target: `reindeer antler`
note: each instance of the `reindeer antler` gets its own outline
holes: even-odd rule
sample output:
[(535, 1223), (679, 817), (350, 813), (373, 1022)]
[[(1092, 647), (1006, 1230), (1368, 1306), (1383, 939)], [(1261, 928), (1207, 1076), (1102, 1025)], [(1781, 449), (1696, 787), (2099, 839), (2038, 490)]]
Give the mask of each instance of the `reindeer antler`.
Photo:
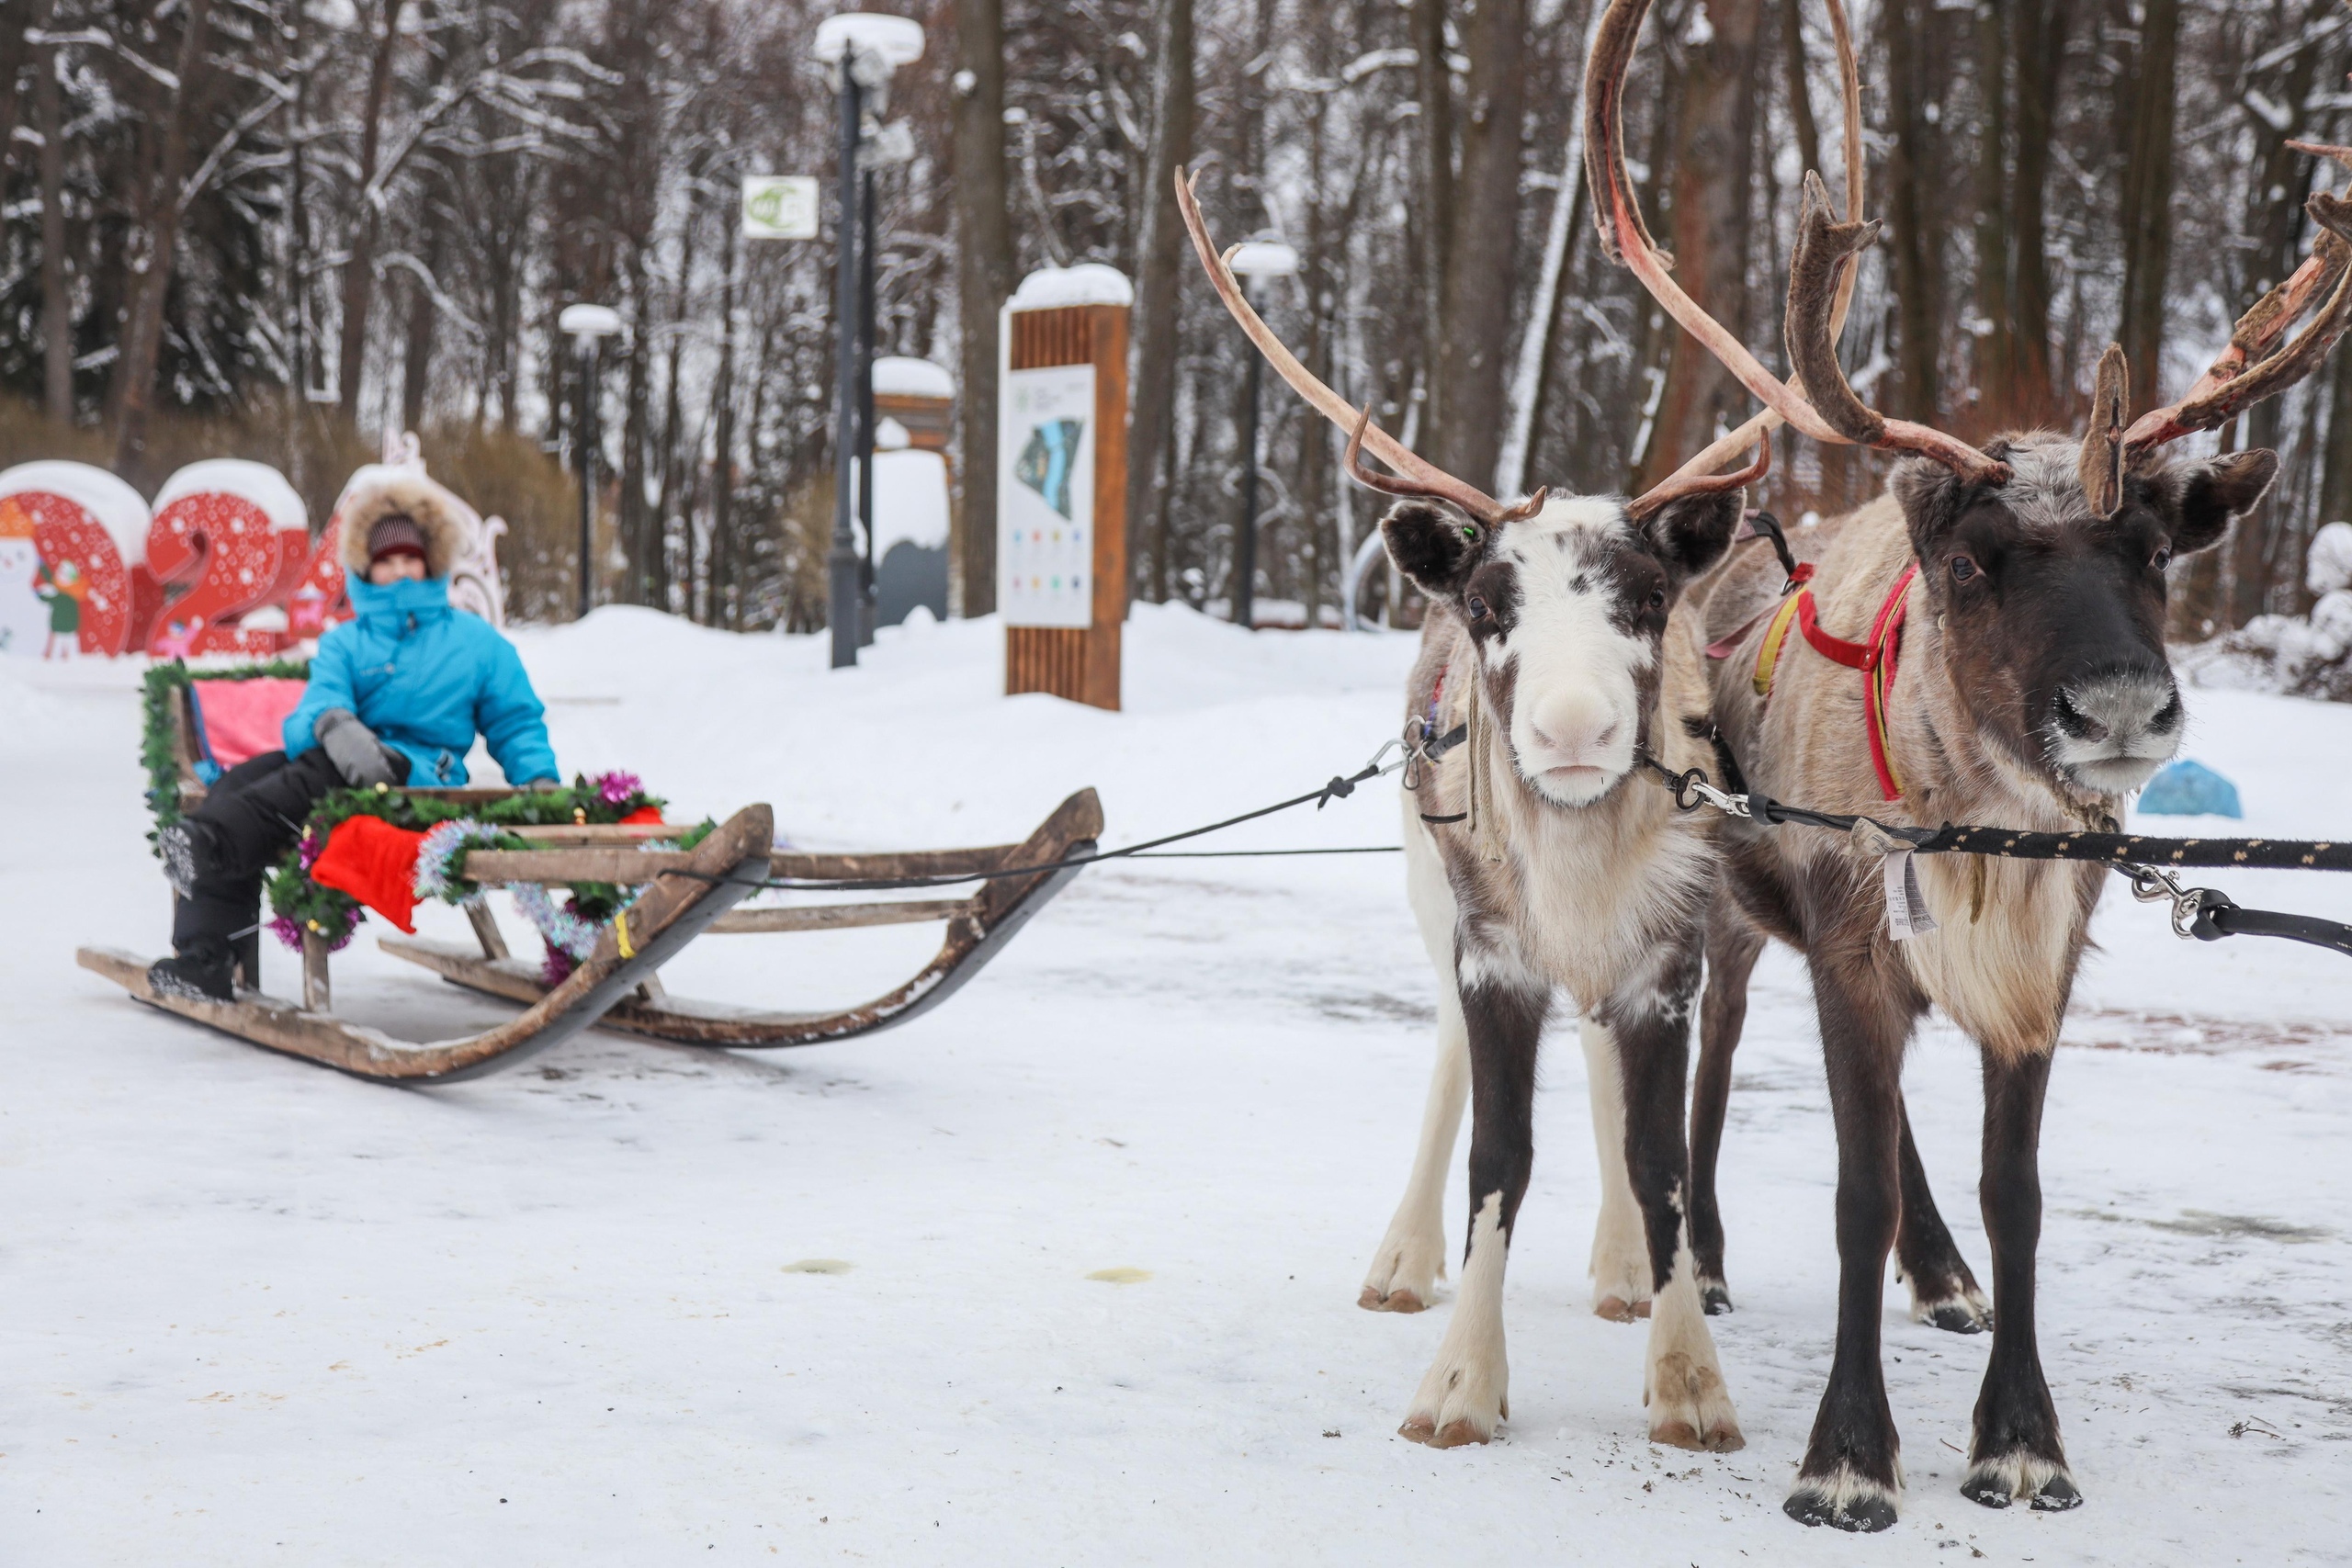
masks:
[[(2122, 436), (2124, 460), (2132, 461), (2178, 437), (2223, 424), (2251, 405), (2276, 395), (2312, 374), (2352, 321), (2352, 201), (2320, 191), (2310, 196), (2304, 209), (2320, 230), (2310, 254), (2290, 277), (2265, 294), (2236, 322), (2229, 344), (2180, 400), (2141, 415)], [(2352, 165), (2352, 148), (2290, 141), (2290, 147)], [(2280, 343), (2290, 327), (2308, 313), (2312, 320), (2293, 339)]]
[[(1361, 413), (1312, 373), (1287, 349), (1251, 307), (1228, 265), (1231, 252), (1218, 253), (1209, 234), (1193, 187), (1197, 176), (1175, 171), (1176, 194), (1182, 216), (1204, 266), (1222, 301), (1267, 361), (1294, 389), (1337, 425), (1352, 433), (1348, 468), (1352, 478), (1385, 493), (1442, 499), (1490, 525), (1533, 515), (1544, 502), (1546, 491), (1541, 489), (1516, 505), (1508, 505), (1424, 459), (1370, 423), (1370, 405)], [(1364, 446), (1402, 478), (1386, 480), (1363, 468), (1355, 455)]]
[[(1917, 453), (1940, 462), (1971, 480), (1997, 484), (2009, 479), (2009, 468), (1946, 433), (1913, 422), (1885, 418), (1864, 405), (1838, 366), (1834, 345), (1850, 294), (1851, 257), (1875, 237), (1876, 224), (1835, 222), (1817, 175), (1809, 176), (1796, 255), (1792, 259), (1788, 344), (1798, 375), (1786, 383), (1774, 377), (1732, 333), (1688, 296), (1668, 275), (1673, 260), (1655, 245), (1641, 217), (1625, 164), (1622, 119), (1623, 81), (1650, 0), (1610, 0), (1587, 70), (1587, 176), (1605, 252), (1626, 265), (1676, 321), (1703, 344), (1767, 408), (1739, 432), (1716, 443), (1667, 482), (1675, 485), (1698, 464), (1711, 466), (1756, 439), (1752, 432), (1783, 421), (1815, 440)], [(1847, 83), (1849, 211), (1861, 205), (1856, 82), (1841, 0), (1830, 0)]]
[(2125, 353), (2120, 344), (2110, 344), (2098, 363), (2090, 423), (2082, 443), (2077, 473), (2086, 502), (2095, 517), (2110, 517), (2121, 503), (2125, 452), (2123, 441), (2127, 412), (2129, 372)]

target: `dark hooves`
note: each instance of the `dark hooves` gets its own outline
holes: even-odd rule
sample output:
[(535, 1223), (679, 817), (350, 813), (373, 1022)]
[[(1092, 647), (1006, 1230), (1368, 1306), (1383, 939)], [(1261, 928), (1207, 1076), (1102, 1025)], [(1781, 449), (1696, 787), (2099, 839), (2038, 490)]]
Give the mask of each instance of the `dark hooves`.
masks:
[(1734, 1304), (1725, 1284), (1716, 1280), (1702, 1281), (1701, 1287), (1703, 1310), (1706, 1315), (1724, 1315), (1734, 1311)]
[(1815, 1484), (1802, 1483), (1784, 1503), (1784, 1510), (1791, 1517), (1809, 1527), (1826, 1526), (1855, 1533), (1875, 1533), (1887, 1529), (1896, 1522), (1896, 1509), (1891, 1497), (1874, 1489), (1846, 1497), (1842, 1503)]
[(2069, 1478), (2062, 1474), (2052, 1477), (2031, 1501), (2031, 1507), (2037, 1511), (2065, 1511), (2081, 1506), (2085, 1499)]
[[(2062, 1512), (2080, 1506), (2086, 1499), (2065, 1473), (2053, 1474), (2027, 1500), (2033, 1511)], [(1988, 1507), (2006, 1510), (2017, 1500), (2005, 1478), (1995, 1475), (1973, 1475), (1963, 1482), (1961, 1489), (1965, 1498)]]
[(1928, 1321), (1934, 1327), (1946, 1332), (1967, 1335), (1984, 1332), (1991, 1326), (1989, 1314), (1979, 1314), (1963, 1302), (1950, 1302), (1934, 1306), (1929, 1312)]

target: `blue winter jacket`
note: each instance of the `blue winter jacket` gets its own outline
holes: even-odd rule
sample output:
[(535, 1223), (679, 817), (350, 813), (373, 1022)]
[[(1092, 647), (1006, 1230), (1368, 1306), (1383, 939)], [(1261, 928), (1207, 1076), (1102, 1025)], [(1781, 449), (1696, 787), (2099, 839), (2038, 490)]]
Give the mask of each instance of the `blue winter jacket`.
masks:
[(446, 579), (406, 580), (382, 587), (354, 576), (346, 584), (357, 619), (330, 630), (320, 641), (301, 703), (284, 723), (285, 751), (295, 758), (317, 746), (313, 731), (320, 716), (333, 708), (349, 709), (382, 741), (411, 760), (410, 785), (461, 786), (469, 780), (464, 760), (479, 730), (510, 783), (560, 777), (543, 719), (543, 711), (514, 647), (484, 619), (450, 607)]

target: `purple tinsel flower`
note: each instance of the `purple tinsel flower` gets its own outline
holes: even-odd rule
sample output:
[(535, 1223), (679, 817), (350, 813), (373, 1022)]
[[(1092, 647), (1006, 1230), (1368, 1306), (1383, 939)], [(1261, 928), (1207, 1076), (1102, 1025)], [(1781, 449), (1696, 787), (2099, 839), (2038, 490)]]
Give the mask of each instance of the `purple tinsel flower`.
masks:
[(308, 874), (323, 851), (324, 841), (314, 829), (307, 829), (304, 833), (298, 849), (299, 863), (301, 870)]
[(593, 782), (598, 798), (608, 805), (618, 807), (643, 792), (642, 780), (634, 773), (616, 771), (605, 773)]
[(560, 947), (551, 944), (547, 947), (542, 970), (543, 982), (551, 987), (560, 986), (570, 976), (576, 965), (571, 954)]
[[(269, 922), (269, 929), (288, 949), (299, 952), (302, 947), (302, 924), (292, 917), (280, 915)], [(348, 944), (365, 916), (359, 906), (353, 904), (342, 911), (343, 930), (330, 938), (328, 947), (330, 952), (337, 952)]]

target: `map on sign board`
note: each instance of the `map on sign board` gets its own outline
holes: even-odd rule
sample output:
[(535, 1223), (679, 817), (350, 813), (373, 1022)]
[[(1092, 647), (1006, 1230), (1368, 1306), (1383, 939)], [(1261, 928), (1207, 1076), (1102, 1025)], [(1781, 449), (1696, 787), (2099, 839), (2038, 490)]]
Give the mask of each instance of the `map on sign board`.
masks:
[(818, 180), (812, 176), (744, 175), (741, 184), (742, 235), (755, 239), (811, 240), (820, 237), (820, 199)]
[(1092, 625), (1095, 367), (1086, 365), (1006, 371), (999, 424), (998, 607), (1009, 626), (1080, 628)]

